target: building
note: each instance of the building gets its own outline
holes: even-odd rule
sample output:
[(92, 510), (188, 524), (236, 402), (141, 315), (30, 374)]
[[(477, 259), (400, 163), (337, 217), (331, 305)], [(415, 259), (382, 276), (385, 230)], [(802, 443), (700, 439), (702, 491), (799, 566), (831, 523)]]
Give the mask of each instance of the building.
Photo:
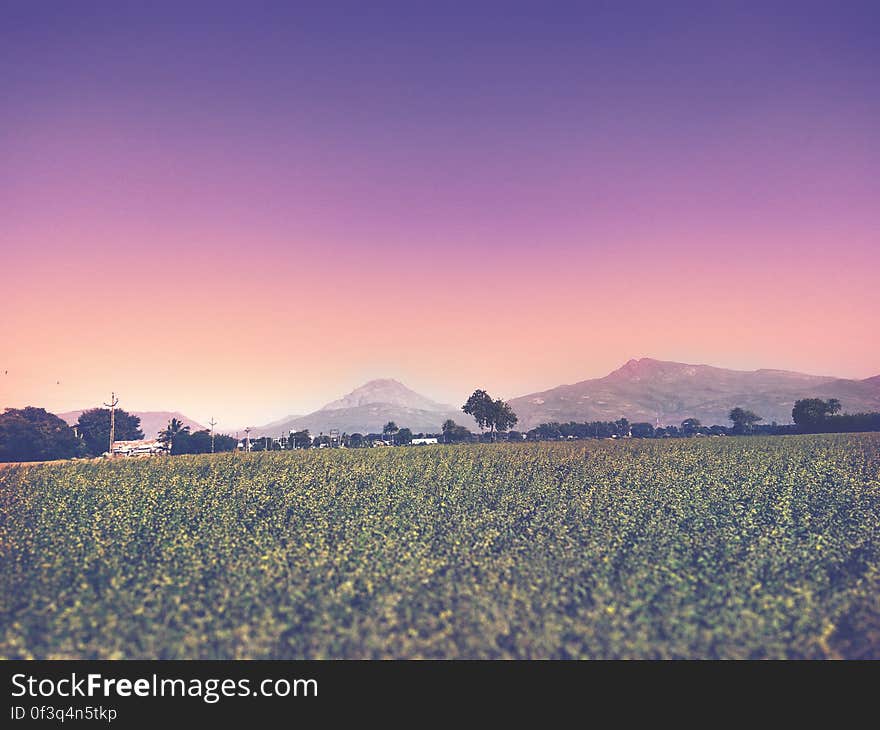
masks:
[(425, 437), (423, 438), (413, 438), (411, 442), (412, 445), (426, 445), (437, 444), (439, 443), (438, 438), (434, 437)]
[(163, 454), (169, 452), (166, 444), (156, 439), (145, 439), (141, 440), (126, 440), (114, 441), (113, 448), (113, 456), (131, 456), (157, 454)]

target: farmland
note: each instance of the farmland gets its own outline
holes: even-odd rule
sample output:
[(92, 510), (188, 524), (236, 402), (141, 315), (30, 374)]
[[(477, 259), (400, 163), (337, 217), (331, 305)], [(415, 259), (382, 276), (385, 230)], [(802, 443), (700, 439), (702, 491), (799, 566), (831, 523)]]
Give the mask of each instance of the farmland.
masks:
[(877, 434), (519, 444), (159, 457), (141, 460), (47, 464), (0, 469), (0, 656), (7, 658), (813, 658), (880, 657), (880, 438)]

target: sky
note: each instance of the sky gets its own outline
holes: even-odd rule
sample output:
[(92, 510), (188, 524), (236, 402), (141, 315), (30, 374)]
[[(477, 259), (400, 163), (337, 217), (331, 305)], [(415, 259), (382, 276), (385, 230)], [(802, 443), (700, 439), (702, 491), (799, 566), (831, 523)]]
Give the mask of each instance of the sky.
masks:
[(128, 410), (175, 410), (231, 428), (309, 412), (374, 377), (393, 377), (436, 400), (459, 405), (476, 386), (508, 398), (606, 374), (634, 356), (747, 369), (766, 367), (858, 378), (880, 374), (880, 35), (880, 5), (848, 2), (312, 3), (38, 3), (3, 0), (0, 17), (0, 406), (37, 405), (56, 412), (99, 405), (114, 391)]

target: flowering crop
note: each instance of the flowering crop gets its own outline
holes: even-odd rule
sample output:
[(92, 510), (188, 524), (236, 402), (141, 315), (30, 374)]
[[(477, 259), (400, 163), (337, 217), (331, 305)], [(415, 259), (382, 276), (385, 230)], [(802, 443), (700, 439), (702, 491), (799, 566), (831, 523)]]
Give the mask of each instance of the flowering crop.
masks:
[(518, 444), (165, 457), (111, 462), (70, 462), (0, 469), (0, 656), (50, 658), (467, 658), (880, 657), (880, 435), (831, 435), (649, 441)]

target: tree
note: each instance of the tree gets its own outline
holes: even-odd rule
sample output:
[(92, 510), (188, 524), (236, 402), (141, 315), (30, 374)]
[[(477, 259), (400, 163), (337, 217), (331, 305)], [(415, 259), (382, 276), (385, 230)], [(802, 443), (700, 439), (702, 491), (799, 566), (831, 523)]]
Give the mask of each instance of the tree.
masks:
[(684, 435), (689, 437), (695, 435), (699, 430), (701, 426), (701, 422), (695, 418), (688, 418), (681, 422), (681, 430)]
[(27, 407), (22, 409), (7, 408), (0, 416), (0, 461), (37, 461), (70, 458), (83, 454), (84, 446), (64, 420), (42, 408)]
[(391, 437), (391, 442), (394, 443), (394, 436), (399, 430), (395, 422), (390, 420), (383, 428), (383, 436)]
[(494, 402), (487, 392), (477, 388), (462, 407), (462, 411), (467, 414), (472, 416), (482, 431), (491, 425), (494, 407)]
[(306, 429), (290, 433), (288, 439), (288, 444), (289, 448), (308, 448), (312, 445), (312, 440), (308, 429)]
[(559, 423), (555, 422), (549, 423), (542, 423), (530, 432), (535, 434), (535, 439), (548, 440), (554, 440), (562, 437), (561, 427)]
[(201, 430), (188, 434), (184, 432), (179, 433), (175, 439), (172, 448), (172, 454), (180, 453), (201, 454), (211, 452), (211, 436), (209, 430)]
[(413, 434), (409, 428), (403, 428), (398, 430), (396, 437), (396, 440), (398, 444), (406, 445), (411, 443), (413, 438)]
[[(194, 441), (195, 434), (191, 434), (187, 431), (179, 431), (171, 440), (163, 442), (170, 446), (170, 453), (174, 455), (201, 453), (206, 453), (198, 451), (198, 440)], [(208, 445), (208, 451), (210, 451), (210, 442)]]
[(496, 431), (505, 432), (516, 424), (519, 419), (507, 403), (500, 399), (494, 400), (486, 391), (479, 389), (474, 391), (462, 408), (463, 412), (472, 416), (482, 430), (489, 428), (491, 437), (494, 442)]
[(509, 404), (500, 399), (496, 399), (493, 405), (493, 441), (494, 439), (494, 431), (505, 432), (517, 424), (518, 418), (509, 405)]
[(259, 438), (251, 440), (251, 451), (257, 452), (260, 451), (266, 451), (279, 450), (280, 446), (276, 445), (274, 438), (268, 436), (264, 436)]
[(826, 401), (818, 398), (796, 400), (792, 412), (792, 418), (799, 430), (808, 432), (813, 431), (825, 430), (825, 420), (841, 410), (841, 404), (838, 399), (832, 398)]
[(350, 447), (355, 448), (361, 448), (364, 444), (364, 438), (362, 434), (358, 432), (350, 434), (349, 443)]
[(472, 433), (465, 427), (457, 424), (451, 419), (447, 419), (442, 426), (442, 436), (445, 443), (458, 443), (470, 440)]
[(223, 452), (229, 452), (233, 451), (237, 448), (238, 442), (235, 438), (227, 434), (215, 434), (214, 441), (214, 451), (218, 453)]
[(159, 441), (169, 448), (172, 454), (181, 453), (189, 453), (186, 451), (180, 451), (186, 446), (180, 446), (175, 450), (175, 440), (182, 435), (187, 436), (183, 440), (188, 442), (188, 438), (190, 427), (185, 425), (177, 418), (172, 418), (168, 423), (165, 429), (160, 432), (158, 436)]
[(615, 429), (616, 434), (621, 437), (628, 437), (631, 435), (630, 430), (630, 425), (628, 419), (622, 418), (614, 423)]
[(764, 419), (751, 411), (740, 407), (736, 407), (729, 412), (729, 418), (733, 424), (733, 433), (738, 434), (747, 433), (752, 430), (755, 424)]
[[(78, 419), (77, 428), (89, 453), (94, 456), (99, 456), (109, 450), (110, 424), (110, 409), (94, 408), (83, 412)], [(116, 409), (114, 415), (114, 440), (136, 440), (143, 439), (144, 435), (140, 428), (140, 418), (130, 414), (122, 409)]]
[(650, 438), (654, 436), (654, 428), (652, 424), (648, 422), (640, 422), (631, 424), (631, 435), (635, 438)]

